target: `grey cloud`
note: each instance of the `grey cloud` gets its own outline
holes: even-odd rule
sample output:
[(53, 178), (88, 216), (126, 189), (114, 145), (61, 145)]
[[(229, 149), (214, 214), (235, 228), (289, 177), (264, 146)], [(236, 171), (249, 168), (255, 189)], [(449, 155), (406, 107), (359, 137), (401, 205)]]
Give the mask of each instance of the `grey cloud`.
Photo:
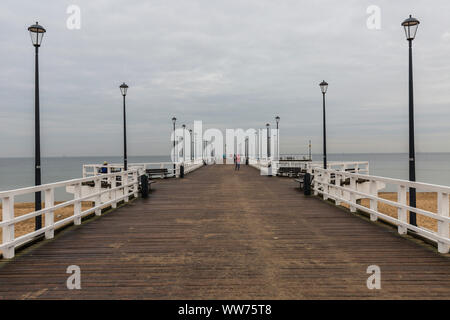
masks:
[[(1, 2), (0, 19), (4, 31), (0, 36), (1, 43), (0, 116), (1, 156), (31, 156), (33, 152), (33, 51), (26, 28), (37, 19), (48, 29), (41, 50), (42, 155), (73, 155), (120, 154), (122, 141), (121, 100), (118, 85), (125, 80), (130, 86), (128, 100), (129, 154), (168, 154), (170, 146), (171, 117), (175, 115), (183, 123), (190, 124), (195, 120), (203, 120), (205, 127), (234, 128), (262, 127), (277, 115), (281, 117), (281, 151), (287, 153), (305, 152), (308, 139), (313, 140), (313, 152), (321, 152), (321, 96), (318, 83), (325, 78), (330, 84), (327, 100), (327, 117), (330, 152), (403, 152), (407, 150), (407, 45), (400, 22), (411, 13), (422, 20), (414, 46), (416, 102), (417, 151), (450, 151), (448, 125), (450, 118), (450, 65), (448, 58), (450, 51), (450, 21), (446, 18), (450, 8), (448, 1), (436, 0), (432, 4), (420, 1), (297, 1), (291, 0), (203, 1), (86, 1), (20, 1), (5, 0)], [(72, 4), (80, 5), (82, 17), (82, 30), (67, 30), (66, 25), (66, 7)], [(366, 26), (366, 8), (373, 4), (381, 6), (382, 30), (368, 30)]]

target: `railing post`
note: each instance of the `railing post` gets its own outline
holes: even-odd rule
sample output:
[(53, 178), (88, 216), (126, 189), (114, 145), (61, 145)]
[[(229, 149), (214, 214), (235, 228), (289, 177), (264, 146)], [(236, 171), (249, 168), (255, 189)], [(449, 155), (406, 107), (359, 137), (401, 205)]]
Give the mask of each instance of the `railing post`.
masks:
[(107, 180), (108, 182), (107, 188), (111, 189), (110, 190), (108, 193), (108, 198), (110, 201), (114, 199), (113, 194), (112, 187), (113, 189), (113, 180), (115, 180), (115, 176), (108, 176)]
[[(54, 223), (54, 210), (45, 213), (45, 227), (53, 227), (49, 230), (45, 231), (45, 237), (46, 239), (50, 239), (54, 237), (54, 227), (53, 229)], [(54, 189), (53, 188), (45, 190), (45, 208), (50, 208), (54, 206)]]
[[(449, 217), (449, 193), (444, 193), (438, 192), (438, 215), (442, 217)], [(439, 236), (449, 239), (449, 229), (450, 225), (449, 222), (442, 221), (438, 221), (438, 232)], [(438, 241), (438, 251), (441, 253), (449, 253), (449, 245), (445, 243)]]
[[(407, 189), (404, 185), (399, 185), (398, 188), (398, 202), (403, 205), (407, 205)], [(407, 223), (407, 210), (404, 208), (398, 208), (398, 220), (402, 222)], [(407, 228), (403, 226), (398, 226), (398, 233), (401, 234), (406, 234), (407, 232)]]
[(115, 189), (117, 186), (117, 179), (118, 175), (114, 175), (112, 179), (111, 186), (112, 190), (113, 188), (114, 190), (111, 191), (112, 195), (112, 200), (114, 200), (111, 205), (112, 208), (116, 208), (117, 206), (117, 200), (116, 202), (117, 196), (117, 190), (115, 190)]
[(138, 172), (137, 170), (133, 172), (133, 178), (134, 186), (133, 184), (134, 197), (137, 198), (138, 196), (138, 188), (139, 184), (138, 177)]
[[(342, 198), (342, 194), (343, 194), (341, 189), (340, 188), (336, 188), (336, 193), (335, 191), (336, 196), (335, 201), (335, 205), (338, 206), (341, 204), (341, 200), (340, 202), (339, 198)], [(335, 186), (340, 187), (341, 185), (341, 178), (340, 176), (336, 171), (335, 176)]]
[(329, 186), (328, 184), (324, 184), (330, 182), (329, 176), (330, 177), (329, 173), (326, 171), (324, 171), (323, 174), (322, 187), (323, 185), (323, 198), (324, 200), (328, 200)]
[[(97, 207), (101, 205), (101, 195), (97, 194), (100, 192), (101, 192), (101, 179), (99, 178), (97, 178), (93, 181), (95, 181), (94, 193), (96, 194), (94, 198), (95, 200), (95, 207)], [(101, 208), (97, 208), (96, 210), (95, 208), (95, 215), (100, 216), (101, 214)]]
[(85, 178), (86, 176), (86, 165), (83, 165), (82, 168), (82, 177)]
[[(14, 197), (10, 196), (2, 199), (2, 221), (5, 222), (10, 221), (14, 219)], [(5, 244), (14, 241), (15, 236), (14, 234), (15, 230), (15, 226), (13, 223), (8, 225), (3, 226), (2, 231), (2, 243)], [(2, 248), (3, 254), (4, 259), (10, 259), (14, 257), (15, 252), (14, 245), (12, 245), (3, 249)]]
[[(109, 165), (107, 165), (107, 175), (108, 173), (107, 182), (108, 186), (112, 186), (112, 177), (109, 175), (112, 171), (112, 167)], [(112, 200), (112, 195), (110, 191), (108, 194), (109, 201), (110, 200)]]
[(320, 181), (319, 175), (317, 170), (314, 170), (314, 172), (311, 168), (311, 170), (313, 173), (313, 179), (312, 184), (314, 188), (314, 196), (318, 196), (319, 192), (318, 191), (318, 185), (319, 179)]
[(121, 186), (124, 186), (123, 190), (125, 198), (124, 197), (124, 202), (129, 202), (129, 187), (127, 186), (128, 182), (128, 171), (127, 171), (123, 173), (122, 179), (123, 185)]
[(81, 189), (81, 185), (80, 183), (76, 183), (78, 184), (74, 185), (74, 199), (76, 200), (74, 204), (74, 216), (75, 216), (74, 220), (74, 224), (76, 225), (80, 225), (81, 223), (81, 201), (77, 200), (80, 199), (82, 195)]
[[(377, 183), (375, 180), (371, 180), (370, 183), (370, 195), (373, 196), (378, 197), (378, 194)], [(374, 199), (370, 199), (370, 209), (374, 211), (377, 211), (378, 209), (378, 201)], [(370, 220), (373, 221), (377, 221), (378, 218), (376, 214), (371, 213), (370, 216)]]
[(356, 204), (356, 194), (353, 192), (357, 190), (356, 183), (356, 178), (353, 176), (351, 176), (350, 179), (350, 203), (351, 201), (350, 210), (352, 212), (356, 212), (356, 207), (353, 205), (351, 204)]

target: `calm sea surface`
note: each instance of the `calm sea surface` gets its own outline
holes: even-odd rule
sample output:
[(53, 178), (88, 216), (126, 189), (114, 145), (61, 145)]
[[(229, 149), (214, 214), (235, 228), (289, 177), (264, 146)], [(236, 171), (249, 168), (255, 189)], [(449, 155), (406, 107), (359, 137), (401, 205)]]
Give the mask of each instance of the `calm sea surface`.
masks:
[[(370, 173), (374, 175), (404, 179), (408, 179), (408, 154), (330, 154), (327, 158), (331, 161), (370, 161)], [(66, 157), (62, 158), (42, 158), (42, 183), (47, 183), (82, 177), (82, 164), (102, 163), (104, 161), (111, 163), (122, 163), (122, 157)], [(416, 157), (416, 179), (417, 181), (450, 186), (450, 153), (419, 153)], [(34, 162), (33, 158), (0, 158), (0, 191), (30, 186), (34, 185)], [(169, 156), (140, 156), (138, 157), (129, 157), (129, 163), (136, 162), (158, 162), (169, 161)], [(63, 190), (57, 190), (55, 196), (58, 201), (70, 199), (72, 197)], [(18, 197), (17, 201), (33, 201), (33, 195), (28, 196)], [(313, 155), (313, 160), (321, 161), (321, 155)]]
[[(369, 161), (370, 171), (371, 175), (409, 180), (408, 154), (332, 154), (327, 157), (331, 161)], [(441, 185), (450, 186), (450, 153), (418, 153), (416, 156), (416, 181)], [(312, 158), (318, 161), (322, 160), (321, 155), (317, 155)], [(391, 185), (383, 191), (394, 191)]]

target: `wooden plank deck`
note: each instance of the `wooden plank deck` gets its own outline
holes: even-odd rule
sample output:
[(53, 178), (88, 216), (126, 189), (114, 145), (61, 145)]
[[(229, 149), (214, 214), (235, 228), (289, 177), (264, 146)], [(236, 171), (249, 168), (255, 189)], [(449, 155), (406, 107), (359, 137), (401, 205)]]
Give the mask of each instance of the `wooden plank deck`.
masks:
[[(314, 197), (305, 197), (296, 189), (291, 179), (259, 176), (258, 170), (241, 165), (241, 172), (234, 172), (232, 166), (216, 165), (202, 168), (179, 180), (171, 179), (159, 181), (149, 199), (138, 199), (127, 205), (82, 225), (65, 230), (53, 240), (43, 242), (19, 253), (15, 259), (0, 266), (0, 299), (21, 298), (61, 299), (247, 299), (384, 298), (450, 298), (450, 258), (437, 253), (435, 249), (399, 236), (396, 231), (370, 222)], [(67, 290), (66, 285), (66, 267), (77, 264), (81, 269), (81, 290)], [(367, 267), (374, 264), (381, 268), (381, 290), (370, 290), (366, 288)]]

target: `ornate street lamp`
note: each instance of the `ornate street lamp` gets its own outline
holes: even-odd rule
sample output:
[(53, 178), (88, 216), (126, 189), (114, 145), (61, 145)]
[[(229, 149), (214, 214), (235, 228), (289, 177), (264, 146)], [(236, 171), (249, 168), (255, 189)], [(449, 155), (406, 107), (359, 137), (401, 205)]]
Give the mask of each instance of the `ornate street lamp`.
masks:
[[(39, 48), (41, 44), (44, 34), (46, 30), (36, 22), (36, 24), (32, 25), (28, 28), (33, 46), (35, 47), (35, 186), (41, 185), (41, 168), (40, 145), (40, 119), (39, 86), (39, 67), (38, 58)], [(35, 192), (35, 211), (38, 211), (42, 209), (41, 192)], [(42, 225), (42, 215), (35, 216), (35, 230), (41, 229)]]
[(183, 131), (183, 164), (185, 161), (185, 151), (186, 147), (185, 140), (185, 133), (186, 125), (184, 124), (182, 125)]
[(279, 127), (280, 117), (278, 116), (275, 117), (277, 128), (277, 143), (276, 148), (277, 150), (276, 149), (277, 160), (279, 160)]
[[(419, 20), (415, 19), (411, 15), (401, 24), (404, 28), (406, 38), (409, 44), (409, 181), (415, 181), (415, 148), (414, 125), (414, 108), (413, 85), (413, 75), (412, 52), (412, 42), (415, 38), (418, 27), (420, 23)], [(410, 206), (412, 207), (416, 207), (416, 188), (409, 188)], [(410, 224), (416, 226), (416, 213), (410, 211), (409, 215), (410, 217)]]
[(327, 169), (327, 161), (326, 142), (326, 122), (325, 103), (325, 95), (327, 91), (328, 85), (328, 83), (323, 80), (319, 85), (321, 89), (321, 91), (323, 95), (323, 165), (324, 169)]
[(271, 156), (270, 143), (270, 124), (268, 123), (266, 124), (267, 132), (267, 156), (268, 160), (269, 160)]
[(192, 162), (193, 158), (193, 138), (192, 133), (193, 133), (192, 129), (189, 129), (190, 137), (190, 159)]
[(174, 157), (173, 161), (174, 161), (173, 167), (174, 171), (174, 175), (175, 175), (176, 167), (177, 158), (178, 156), (176, 150), (176, 135), (175, 137), (176, 131), (176, 124), (177, 118), (175, 117), (172, 118), (173, 128), (173, 145)]
[(126, 96), (128, 88), (128, 84), (127, 86), (124, 82), (120, 87), (121, 93), (123, 97), (123, 122), (124, 132), (123, 130), (124, 136), (124, 171), (127, 171), (127, 146), (126, 127)]

